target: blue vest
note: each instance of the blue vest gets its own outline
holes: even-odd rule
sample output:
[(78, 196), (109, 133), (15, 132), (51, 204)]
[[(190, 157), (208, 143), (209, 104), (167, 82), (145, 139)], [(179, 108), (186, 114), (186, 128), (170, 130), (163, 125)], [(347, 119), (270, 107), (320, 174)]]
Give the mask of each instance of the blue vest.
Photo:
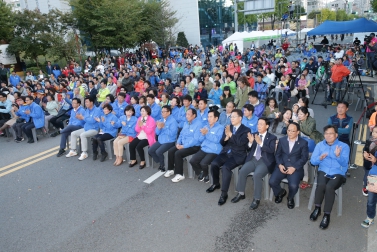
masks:
[[(337, 114), (334, 115), (330, 117), (330, 118), (332, 122), (332, 125), (336, 126), (338, 129), (341, 128), (345, 128), (349, 123), (352, 117), (351, 117), (346, 114), (346, 118), (340, 120), (337, 116)], [(350, 144), (349, 134), (338, 134), (338, 137), (339, 141), (349, 144)]]

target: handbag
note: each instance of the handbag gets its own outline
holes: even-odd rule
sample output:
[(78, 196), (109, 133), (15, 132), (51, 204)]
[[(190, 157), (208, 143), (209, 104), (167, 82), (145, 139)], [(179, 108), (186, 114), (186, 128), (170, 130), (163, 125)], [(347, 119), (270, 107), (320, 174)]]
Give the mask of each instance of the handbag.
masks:
[(297, 95), (298, 93), (298, 92), (297, 88), (294, 88), (291, 92), (291, 97), (293, 97)]
[(377, 193), (377, 176), (375, 175), (368, 175), (367, 178), (367, 185), (366, 189), (371, 192), (376, 193)]
[(16, 123), (25, 123), (26, 120), (23, 118), (17, 118)]

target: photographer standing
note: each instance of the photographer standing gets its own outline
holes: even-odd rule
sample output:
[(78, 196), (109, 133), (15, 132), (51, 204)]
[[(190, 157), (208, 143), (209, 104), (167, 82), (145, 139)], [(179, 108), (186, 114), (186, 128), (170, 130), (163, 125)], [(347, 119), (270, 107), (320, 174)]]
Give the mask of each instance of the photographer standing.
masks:
[(332, 74), (331, 75), (331, 79), (333, 83), (333, 87), (331, 88), (335, 88), (335, 98), (334, 96), (332, 105), (336, 107), (337, 103), (341, 100), (341, 89), (345, 90), (345, 86), (346, 82), (345, 83), (344, 78), (348, 76), (350, 74), (350, 70), (346, 67), (343, 64), (343, 60), (344, 59), (340, 58), (336, 60), (335, 64), (331, 69)]
[(376, 51), (377, 47), (377, 38), (375, 37), (375, 33), (371, 33), (369, 37), (366, 37), (364, 44), (366, 45), (367, 65), (368, 71), (370, 76), (373, 77), (373, 64)]

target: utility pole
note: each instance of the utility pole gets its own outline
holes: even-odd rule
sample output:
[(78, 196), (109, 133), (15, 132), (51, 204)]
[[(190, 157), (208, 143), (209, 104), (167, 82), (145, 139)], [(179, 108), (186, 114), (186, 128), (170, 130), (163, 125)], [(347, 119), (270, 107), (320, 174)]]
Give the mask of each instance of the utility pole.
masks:
[(234, 3), (234, 21), (235, 33), (238, 32), (238, 5), (237, 7), (238, 0), (235, 0)]

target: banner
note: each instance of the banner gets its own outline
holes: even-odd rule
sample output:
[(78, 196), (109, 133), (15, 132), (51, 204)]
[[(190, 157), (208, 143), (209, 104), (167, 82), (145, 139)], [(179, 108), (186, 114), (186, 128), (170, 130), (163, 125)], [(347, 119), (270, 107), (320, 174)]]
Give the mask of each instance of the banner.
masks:
[(9, 45), (10, 44), (4, 44), (0, 45), (0, 63), (4, 64), (5, 65), (16, 64), (17, 62), (16, 57), (7, 53), (7, 49)]

